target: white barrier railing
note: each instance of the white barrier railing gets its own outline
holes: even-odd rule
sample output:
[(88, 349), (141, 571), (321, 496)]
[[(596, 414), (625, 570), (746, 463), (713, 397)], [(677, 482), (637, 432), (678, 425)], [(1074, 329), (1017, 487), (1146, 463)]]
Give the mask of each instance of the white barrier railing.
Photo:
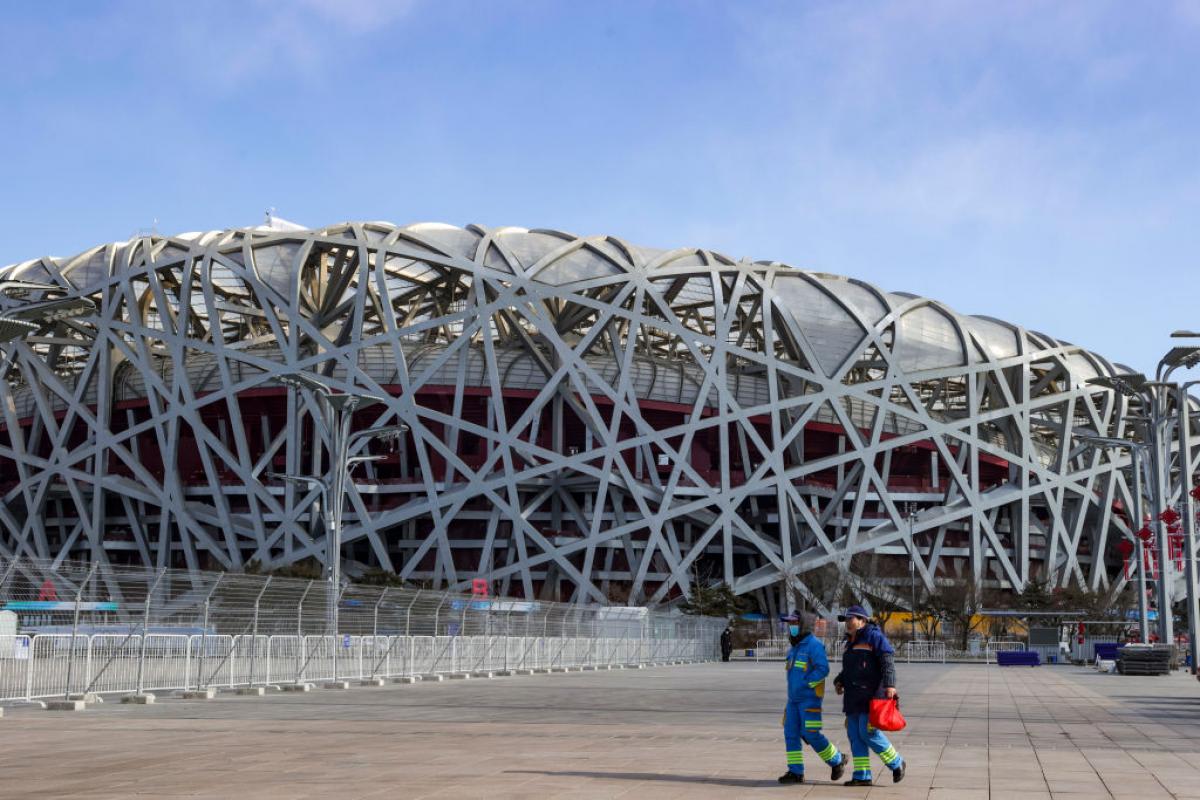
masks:
[(930, 663), (946, 663), (946, 656), (947, 650), (944, 642), (932, 641), (908, 641), (902, 645), (901, 657), (909, 663), (919, 662)]
[(1012, 651), (1023, 651), (1027, 648), (1023, 642), (1014, 640), (989, 640), (985, 646), (985, 663), (992, 664), (995, 660), (992, 655), (997, 652)]
[(778, 640), (757, 640), (754, 650), (756, 662), (766, 659), (769, 660), (779, 660), (785, 658), (789, 647), (788, 643)]
[(131, 693), (376, 678), (410, 677), (418, 675), (529, 669), (600, 667), (684, 660), (716, 660), (718, 642), (699, 639), (651, 639), (588, 637), (448, 636), (190, 635), (146, 634), (45, 635), (0, 637), (0, 702), (90, 693)]
[[(754, 650), (756, 661), (767, 660), (784, 660), (791, 645), (785, 640), (772, 639), (774, 640), (757, 640)], [(845, 648), (845, 640), (841, 638), (831, 641), (825, 641), (827, 657), (831, 664), (835, 664), (841, 661)]]

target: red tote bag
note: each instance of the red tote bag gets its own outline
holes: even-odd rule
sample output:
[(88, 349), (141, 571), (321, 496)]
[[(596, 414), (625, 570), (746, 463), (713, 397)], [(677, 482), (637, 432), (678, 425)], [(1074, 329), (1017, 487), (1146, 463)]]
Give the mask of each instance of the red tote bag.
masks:
[(892, 732), (901, 730), (905, 728), (906, 722), (899, 709), (899, 697), (890, 699), (874, 699), (870, 700), (869, 719), (870, 725), (879, 730)]

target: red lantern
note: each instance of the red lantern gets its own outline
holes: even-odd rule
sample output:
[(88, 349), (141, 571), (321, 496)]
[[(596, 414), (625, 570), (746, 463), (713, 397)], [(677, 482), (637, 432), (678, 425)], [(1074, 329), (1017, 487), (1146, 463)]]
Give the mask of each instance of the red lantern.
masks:
[(1168, 530), (1168, 557), (1174, 561), (1177, 569), (1182, 570), (1184, 566), (1184, 536), (1178, 525)]
[(1200, 485), (1196, 485), (1189, 493), (1192, 498), (1197, 501), (1200, 501)]
[(1149, 526), (1144, 526), (1137, 531), (1137, 535), (1145, 544), (1149, 544), (1153, 537), (1153, 533)]
[(1169, 526), (1179, 521), (1180, 516), (1173, 507), (1168, 507), (1159, 515), (1159, 519)]

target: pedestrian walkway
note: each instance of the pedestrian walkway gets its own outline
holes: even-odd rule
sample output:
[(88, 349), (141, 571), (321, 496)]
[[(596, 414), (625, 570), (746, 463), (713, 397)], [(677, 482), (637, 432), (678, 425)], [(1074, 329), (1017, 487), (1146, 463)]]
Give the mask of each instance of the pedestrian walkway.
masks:
[[(1077, 668), (1002, 669), (980, 665), (899, 665), (903, 708), (911, 727), (891, 737), (911, 765), (904, 783), (894, 786), (875, 758), (877, 786), (862, 790), (829, 785), (827, 769), (811, 763), (808, 785), (785, 788), (774, 781), (786, 769), (780, 719), (785, 691), (782, 663), (717, 663), (620, 672), (572, 673), (253, 697), (222, 696), (211, 702), (170, 701), (136, 707), (107, 703), (73, 715), (12, 708), (0, 721), (0, 796), (18, 798), (234, 797), (245, 798), (688, 798), (787, 797), (888, 798), (1200, 798), (1200, 684), (1184, 674), (1156, 678), (1103, 675)], [(846, 743), (836, 696), (826, 702), (826, 732), (842, 747)]]

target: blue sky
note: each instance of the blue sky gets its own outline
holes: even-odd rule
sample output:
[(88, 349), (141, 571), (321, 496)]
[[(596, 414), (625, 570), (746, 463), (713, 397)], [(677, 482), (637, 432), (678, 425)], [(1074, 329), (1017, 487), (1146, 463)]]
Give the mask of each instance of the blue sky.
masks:
[(9, 5), (0, 35), (0, 145), (7, 156), (0, 165), (0, 263), (75, 252), (152, 227), (166, 233), (257, 224), (267, 207), (306, 226), (365, 219), (556, 227), (581, 234), (612, 233), (652, 247), (692, 245), (866, 279), (886, 289), (924, 294), (963, 312), (1003, 317), (1147, 371), (1168, 347), (1173, 328), (1200, 328), (1200, 2), (893, 3), (713, 2), (488, 2), (349, 0), (86, 3)]

